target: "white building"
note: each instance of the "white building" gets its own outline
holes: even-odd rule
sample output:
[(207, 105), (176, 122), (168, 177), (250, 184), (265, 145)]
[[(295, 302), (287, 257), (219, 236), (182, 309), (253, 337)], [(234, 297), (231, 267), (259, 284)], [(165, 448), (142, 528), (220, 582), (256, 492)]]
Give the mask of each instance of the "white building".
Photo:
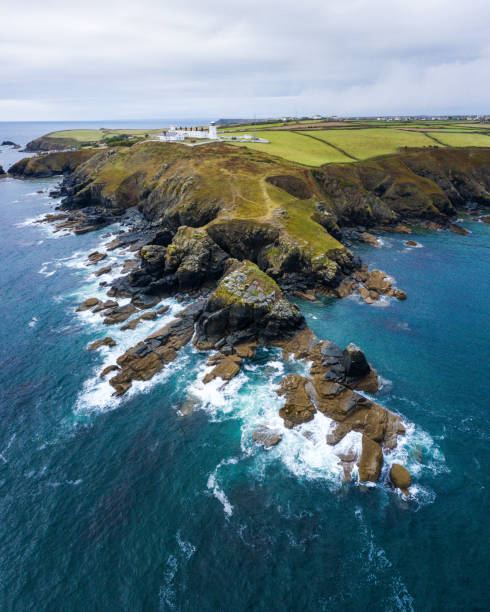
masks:
[(169, 141), (182, 141), (187, 138), (194, 139), (205, 139), (218, 140), (217, 128), (212, 121), (208, 128), (192, 128), (171, 126), (168, 130), (165, 131), (159, 136), (160, 140)]

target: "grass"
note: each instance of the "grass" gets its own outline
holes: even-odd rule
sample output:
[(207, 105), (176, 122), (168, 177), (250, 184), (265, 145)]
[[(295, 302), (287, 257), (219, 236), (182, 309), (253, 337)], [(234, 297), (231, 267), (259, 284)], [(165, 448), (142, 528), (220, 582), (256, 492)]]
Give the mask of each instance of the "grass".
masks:
[(490, 136), (482, 134), (474, 133), (453, 132), (448, 131), (444, 132), (428, 132), (446, 145), (454, 147), (477, 146), (486, 147), (490, 147)]
[[(268, 144), (264, 143), (246, 143), (247, 147), (254, 150), (260, 151), (281, 157), (287, 160), (311, 166), (318, 166), (332, 162), (346, 162), (350, 159), (335, 149), (319, 141), (300, 134), (293, 133), (286, 131), (256, 131), (257, 137), (264, 138), (270, 141)], [(243, 146), (244, 143), (235, 143)], [(314, 136), (318, 133), (314, 131)]]

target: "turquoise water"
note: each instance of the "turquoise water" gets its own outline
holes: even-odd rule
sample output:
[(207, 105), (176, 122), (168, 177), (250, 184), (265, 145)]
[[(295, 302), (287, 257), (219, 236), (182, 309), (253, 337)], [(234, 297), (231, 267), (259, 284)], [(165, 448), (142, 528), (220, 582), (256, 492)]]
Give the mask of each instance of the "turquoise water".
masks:
[[(175, 363), (150, 383), (136, 385), (126, 399), (116, 401), (97, 373), (125, 349), (171, 318), (181, 306), (170, 298), (170, 314), (133, 331), (109, 330), (119, 346), (89, 353), (86, 344), (108, 333), (94, 315), (75, 313), (75, 306), (87, 296), (102, 295), (85, 255), (104, 244), (115, 227), (80, 236), (61, 236), (31, 221), (57, 205), (46, 193), (57, 180), (0, 181), (0, 290), (2, 295), (0, 369), (0, 608), (7, 610), (365, 610), (484, 610), (488, 600), (488, 362), (490, 226), (464, 219), (473, 234), (423, 233), (413, 236), (423, 248), (406, 248), (403, 236), (386, 236), (382, 250), (366, 246), (358, 250), (365, 260), (393, 275), (409, 300), (371, 307), (352, 299), (300, 304), (313, 331), (342, 345), (356, 341), (385, 380), (379, 401), (402, 415), (409, 426), (406, 440), (386, 463), (398, 458), (408, 464), (414, 476), (414, 492), (407, 502), (381, 482), (373, 488), (342, 484), (335, 458), (324, 443), (324, 422), (318, 418), (298, 431), (284, 432), (283, 442), (267, 453), (250, 443), (253, 429), (263, 422), (281, 425), (276, 413), (281, 403), (272, 388), (286, 372), (304, 371), (304, 364), (283, 361), (277, 351), (264, 349), (224, 391), (217, 384), (201, 385), (206, 358), (188, 346)], [(184, 417), (179, 410), (190, 393), (199, 402), (195, 411)], [(25, 141), (47, 130), (32, 125)], [(112, 251), (114, 266), (128, 256)], [(0, 163), (7, 166), (5, 150), (0, 148)], [(23, 155), (9, 151), (9, 163)]]

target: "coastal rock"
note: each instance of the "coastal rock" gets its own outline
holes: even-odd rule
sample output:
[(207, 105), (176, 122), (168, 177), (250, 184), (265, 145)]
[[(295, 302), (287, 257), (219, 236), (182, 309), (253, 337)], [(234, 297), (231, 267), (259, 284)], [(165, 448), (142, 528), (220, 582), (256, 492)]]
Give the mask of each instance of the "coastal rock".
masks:
[(297, 297), (304, 300), (312, 302), (316, 302), (316, 298), (315, 295), (311, 294), (311, 293), (299, 291), (295, 291), (294, 293), (295, 297)]
[[(142, 294), (133, 297), (131, 301), (133, 305), (142, 310), (152, 308), (158, 304), (161, 298), (146, 295)], [(168, 306), (167, 309), (168, 311)]]
[(340, 298), (344, 298), (352, 294), (354, 290), (357, 286), (357, 282), (354, 280), (349, 278), (343, 280), (340, 284), (335, 290), (338, 297)]
[(94, 275), (97, 276), (97, 277), (110, 272), (112, 270), (112, 266), (111, 265), (107, 265), (107, 266), (102, 267), (94, 272)]
[(194, 333), (195, 314), (191, 311), (186, 315), (181, 314), (180, 318), (174, 320), (153, 333), (144, 340), (128, 350), (116, 360), (121, 371), (109, 381), (115, 390), (114, 394), (118, 396), (123, 395), (131, 386), (133, 380), (149, 380), (167, 364), (176, 358), (179, 350), (190, 341)]
[(359, 240), (362, 242), (367, 243), (373, 245), (371, 246), (379, 247), (380, 245), (378, 238), (374, 235), (367, 232), (361, 232), (359, 235)]
[(285, 396), (285, 405), (279, 410), (279, 414), (284, 421), (286, 427), (291, 428), (295, 425), (310, 421), (314, 418), (316, 410), (310, 395), (312, 388), (310, 380), (294, 373), (283, 378), (277, 391), (277, 395)]
[(365, 282), (365, 287), (369, 290), (375, 291), (380, 294), (386, 294), (390, 291), (391, 287), (391, 283), (386, 279), (386, 274), (378, 270), (374, 270), (369, 273), (367, 280)]
[(367, 361), (363, 352), (353, 342), (343, 351), (334, 343), (330, 341), (323, 341), (316, 344), (310, 351), (307, 357), (312, 361), (310, 372), (315, 379), (324, 380), (334, 383), (339, 383), (352, 389), (357, 389), (373, 393), (378, 392), (378, 378), (375, 370), (373, 370)]
[(88, 298), (75, 310), (79, 311), (83, 311), (91, 309), (101, 303), (101, 302), (98, 298), (92, 297), (93, 298)]
[(103, 369), (99, 376), (103, 379), (108, 374), (111, 372), (120, 370), (118, 369), (120, 368), (116, 365), (110, 365)]
[(6, 176), (6, 174), (2, 166), (0, 164), (0, 177), (3, 177), (5, 174)]
[(407, 296), (405, 292), (401, 290), (396, 290), (395, 295), (395, 296), (397, 299), (402, 301), (407, 299)]
[(220, 378), (225, 381), (229, 381), (232, 378), (237, 375), (240, 370), (240, 366), (242, 359), (237, 355), (232, 354), (228, 356), (224, 356), (213, 369), (213, 370), (204, 376), (203, 381), (205, 385), (216, 378)]
[(138, 310), (131, 303), (126, 305), (115, 308), (108, 313), (102, 322), (106, 325), (110, 325), (123, 322)]
[(101, 253), (97, 251), (94, 252), (88, 255), (88, 258), (89, 264), (93, 265), (101, 261), (107, 257), (107, 253)]
[(380, 475), (383, 464), (383, 456), (381, 446), (376, 442), (365, 435), (362, 436), (362, 452), (359, 464), (359, 482), (376, 482)]
[(353, 343), (350, 343), (343, 352), (343, 356), (342, 363), (346, 376), (356, 378), (365, 377), (371, 370), (364, 354), (358, 346)]
[(453, 224), (449, 224), (449, 229), (454, 233), (462, 235), (467, 235), (471, 233), (469, 230), (459, 225)]
[(411, 246), (414, 247), (418, 246), (418, 243), (416, 241), (412, 240), (408, 240), (403, 243), (407, 246)]
[(282, 434), (279, 432), (273, 430), (264, 425), (262, 425), (255, 430), (252, 435), (252, 439), (256, 442), (263, 445), (265, 449), (266, 448), (270, 448), (278, 444), (282, 439)]
[(244, 342), (246, 343), (241, 343), (234, 346), (234, 350), (237, 355), (243, 359), (246, 358), (251, 358), (255, 355), (257, 348), (257, 342)]
[(394, 486), (398, 488), (406, 495), (408, 495), (408, 490), (411, 485), (411, 476), (409, 471), (403, 466), (399, 464), (392, 464), (389, 474), (390, 479)]
[(87, 348), (89, 351), (95, 350), (103, 346), (113, 347), (117, 345), (113, 338), (109, 337), (105, 337), (105, 338), (97, 340), (91, 343)]
[(107, 300), (104, 302), (99, 302), (99, 304), (94, 308), (93, 308), (92, 312), (96, 313), (108, 310), (112, 310), (118, 307), (118, 303), (116, 301), (112, 300)]

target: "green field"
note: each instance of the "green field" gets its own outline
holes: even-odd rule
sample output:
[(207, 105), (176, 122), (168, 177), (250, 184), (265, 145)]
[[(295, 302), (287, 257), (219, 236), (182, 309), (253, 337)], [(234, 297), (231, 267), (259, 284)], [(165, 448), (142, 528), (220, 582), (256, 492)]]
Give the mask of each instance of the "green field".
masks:
[(143, 136), (146, 134), (158, 133), (162, 131), (158, 129), (148, 129), (144, 130), (140, 129), (101, 129), (97, 130), (93, 129), (81, 129), (79, 130), (67, 130), (49, 133), (45, 137), (54, 138), (67, 138), (75, 140), (81, 143), (88, 142), (97, 142), (108, 136), (120, 134), (126, 134), (134, 136)]
[(413, 132), (401, 130), (385, 128), (369, 128), (371, 129), (342, 130), (338, 129), (330, 130), (315, 131), (314, 135), (338, 147), (353, 157), (361, 159), (387, 154), (394, 153), (401, 147), (413, 147), (438, 146), (436, 142), (431, 139), (421, 132)]
[[(263, 143), (246, 143), (247, 147), (252, 149), (279, 156), (285, 159), (312, 166), (319, 166), (326, 163), (333, 162), (343, 162), (352, 161), (343, 154), (327, 144), (299, 133), (295, 133), (286, 131), (257, 131), (255, 136), (269, 140), (269, 144)], [(244, 146), (243, 142), (235, 144)], [(237, 137), (241, 134), (237, 132)]]
[(80, 129), (82, 130), (67, 130), (49, 133), (45, 137), (54, 138), (67, 138), (75, 140), (80, 142), (97, 141), (101, 140), (105, 137), (105, 133), (99, 130)]
[(457, 147), (473, 146), (490, 147), (490, 136), (477, 133), (444, 131), (446, 132), (428, 132), (444, 144), (448, 146)]

